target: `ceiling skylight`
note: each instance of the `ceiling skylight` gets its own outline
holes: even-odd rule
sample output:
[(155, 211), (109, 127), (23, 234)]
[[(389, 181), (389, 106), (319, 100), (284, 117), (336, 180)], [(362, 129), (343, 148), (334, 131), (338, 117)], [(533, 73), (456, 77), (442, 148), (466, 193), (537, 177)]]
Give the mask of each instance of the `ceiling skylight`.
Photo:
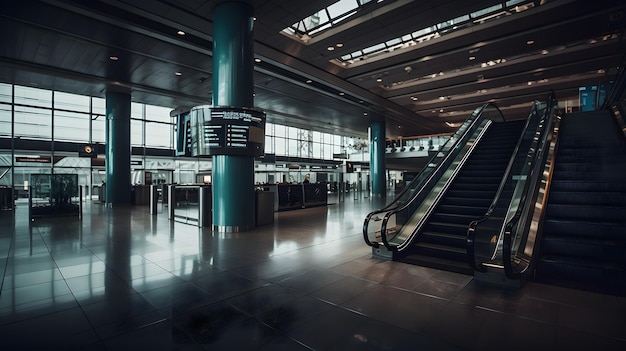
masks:
[(332, 61), (347, 66), (356, 62), (397, 50), (415, 46), (419, 44), (442, 36), (460, 29), (485, 23), (491, 20), (521, 12), (534, 7), (534, 2), (527, 0), (511, 0), (479, 10), (439, 23), (385, 42), (373, 45), (343, 56)]
[[(314, 36), (349, 18), (354, 15), (365, 5), (374, 1), (370, 0), (340, 0), (327, 7), (319, 11), (314, 14), (303, 19), (284, 29), (282, 32), (296, 37), (305, 42), (309, 40)], [(384, 2), (382, 0), (378, 0), (376, 4)]]

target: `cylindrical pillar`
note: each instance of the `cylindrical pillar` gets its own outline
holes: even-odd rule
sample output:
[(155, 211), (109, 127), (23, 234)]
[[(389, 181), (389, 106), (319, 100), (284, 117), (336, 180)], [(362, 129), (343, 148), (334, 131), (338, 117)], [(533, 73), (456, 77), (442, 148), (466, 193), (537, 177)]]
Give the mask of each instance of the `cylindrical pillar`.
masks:
[[(213, 106), (253, 107), (253, 61), (254, 57), (253, 46), (253, 8), (247, 2), (222, 2), (215, 6), (213, 14)], [(250, 230), (255, 227), (254, 156), (240, 155), (212, 155), (213, 171), (212, 177), (213, 193), (212, 203), (213, 211), (213, 228), (218, 231), (233, 232)]]
[(386, 197), (386, 176), (385, 153), (385, 121), (373, 121), (370, 125), (370, 175), (372, 184), (371, 189), (371, 195), (374, 197)]
[(254, 179), (254, 158), (246, 156), (220, 155), (215, 155), (213, 158), (213, 229), (223, 232), (234, 232), (252, 230), (255, 226), (256, 213), (255, 204)]
[(215, 6), (213, 14), (213, 106), (253, 107), (253, 61), (254, 57), (253, 46), (253, 9), (249, 4), (242, 2), (222, 2)]
[(109, 207), (117, 205), (130, 205), (131, 201), (130, 158), (130, 126), (131, 104), (131, 97), (130, 93), (120, 92), (106, 92), (106, 124), (105, 128), (106, 140), (105, 164), (106, 170), (106, 202)]

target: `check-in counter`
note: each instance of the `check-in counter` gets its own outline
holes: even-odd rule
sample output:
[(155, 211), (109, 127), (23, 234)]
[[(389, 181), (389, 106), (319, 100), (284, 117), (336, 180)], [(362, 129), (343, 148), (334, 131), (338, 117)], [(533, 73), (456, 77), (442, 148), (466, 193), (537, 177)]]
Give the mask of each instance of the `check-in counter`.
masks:
[(132, 196), (131, 200), (133, 205), (142, 206), (148, 205), (150, 201), (150, 185), (132, 185)]
[(327, 205), (327, 182), (321, 182), (319, 183), (295, 184), (288, 184), (266, 185), (262, 186), (263, 190), (274, 192), (276, 195), (275, 207), (276, 211), (292, 210)]
[(326, 182), (321, 182), (319, 183), (315, 183), (303, 184), (304, 198), (304, 207), (326, 206), (328, 201), (327, 184)]

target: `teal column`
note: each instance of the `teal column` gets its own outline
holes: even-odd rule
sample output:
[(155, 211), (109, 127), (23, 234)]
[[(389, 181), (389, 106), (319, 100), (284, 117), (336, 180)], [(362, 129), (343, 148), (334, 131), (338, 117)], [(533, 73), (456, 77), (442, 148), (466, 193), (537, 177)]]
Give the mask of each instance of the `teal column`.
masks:
[[(253, 46), (253, 9), (249, 4), (242, 2), (224, 2), (215, 6), (213, 14), (213, 106), (253, 107), (253, 61), (254, 57)], [(212, 181), (213, 193), (212, 201), (213, 211), (213, 228), (218, 231), (227, 232), (249, 231), (255, 227), (254, 157), (237, 155), (213, 155), (212, 159), (213, 167)]]
[(106, 92), (106, 121), (105, 132), (106, 148), (105, 155), (106, 177), (106, 203), (110, 207), (118, 205), (130, 205), (131, 201), (130, 158), (130, 126), (131, 104), (131, 97), (130, 93), (122, 92)]
[(386, 140), (385, 139), (385, 121), (373, 121), (370, 125), (370, 176), (372, 184), (371, 193), (373, 197), (386, 197), (386, 176), (385, 153)]

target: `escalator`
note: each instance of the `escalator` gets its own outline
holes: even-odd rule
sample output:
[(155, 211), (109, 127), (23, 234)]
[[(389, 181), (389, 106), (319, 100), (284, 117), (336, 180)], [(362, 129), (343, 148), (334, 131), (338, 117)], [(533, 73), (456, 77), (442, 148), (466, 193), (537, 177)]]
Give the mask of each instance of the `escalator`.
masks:
[(539, 236), (540, 242), (534, 261), (531, 279), (538, 282), (572, 288), (622, 296), (626, 295), (626, 148), (622, 134), (609, 111), (593, 111), (565, 115), (561, 121), (553, 171), (549, 185), (547, 202)]
[(462, 273), (469, 274), (473, 273), (468, 263), (466, 238), (468, 226), (472, 220), (483, 216), (489, 207), (497, 191), (503, 176), (526, 122), (525, 120), (516, 121), (492, 123), (445, 192), (424, 224), (410, 247), (398, 253), (394, 259), (402, 262)]

